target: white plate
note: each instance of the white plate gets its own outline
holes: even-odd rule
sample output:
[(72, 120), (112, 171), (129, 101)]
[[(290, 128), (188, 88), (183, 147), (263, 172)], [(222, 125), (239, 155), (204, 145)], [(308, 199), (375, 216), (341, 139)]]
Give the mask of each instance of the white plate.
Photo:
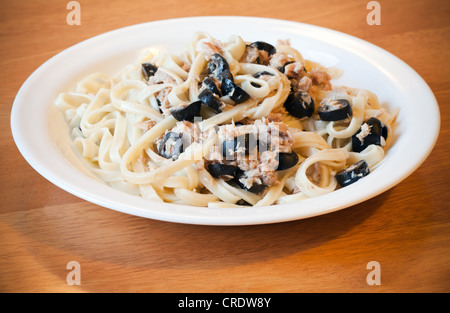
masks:
[[(129, 214), (154, 219), (175, 222), (214, 225), (241, 225), (271, 223), (306, 218), (331, 212), (351, 206), (376, 196), (397, 184), (417, 169), (430, 153), (437, 139), (440, 123), (439, 109), (435, 97), (423, 79), (405, 63), (386, 51), (367, 42), (339, 32), (311, 25), (265, 18), (220, 16), (222, 17), (194, 17), (159, 21), (131, 26), (103, 34), (82, 42), (58, 54), (39, 67), (25, 82), (18, 93), (13, 105), (11, 116), (11, 126), (14, 139), (21, 153), (33, 168), (47, 179), (64, 190), (93, 203)], [(79, 80), (91, 72), (100, 71), (113, 75), (126, 64), (133, 62), (143, 48), (155, 45), (162, 45), (170, 52), (180, 53), (196, 31), (206, 31), (218, 39), (225, 40), (231, 35), (237, 34), (247, 41), (261, 40), (274, 43), (279, 39), (290, 39), (292, 45), (302, 53), (305, 58), (320, 62), (326, 66), (335, 66), (344, 70), (344, 75), (337, 83), (359, 88), (369, 89), (377, 94), (381, 102), (391, 108), (400, 107), (394, 144), (387, 153), (385, 158), (371, 174), (359, 182), (326, 195), (291, 204), (262, 207), (216, 209), (156, 203), (114, 189), (91, 177), (72, 152), (67, 127), (60, 114), (53, 109), (53, 102), (59, 92), (68, 90)]]

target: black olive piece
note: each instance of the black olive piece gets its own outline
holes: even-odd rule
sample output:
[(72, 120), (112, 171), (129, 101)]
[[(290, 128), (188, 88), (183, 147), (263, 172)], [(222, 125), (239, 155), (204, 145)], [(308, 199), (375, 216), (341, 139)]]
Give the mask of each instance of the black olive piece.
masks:
[(202, 103), (203, 102), (199, 100), (194, 102), (193, 102), (183, 107), (173, 109), (170, 111), (172, 115), (176, 120), (181, 121), (186, 121), (193, 122), (195, 117), (200, 116), (200, 112)]
[(204, 89), (198, 96), (201, 102), (202, 102), (216, 113), (218, 113), (222, 112), (221, 105), (222, 107), (222, 103), (217, 95), (210, 90), (208, 89)]
[(347, 186), (357, 181), (363, 177), (369, 175), (370, 171), (369, 167), (365, 160), (361, 160), (351, 165), (345, 169), (337, 173), (335, 177), (340, 186), (343, 187)]
[(244, 176), (244, 172), (241, 170), (239, 170), (237, 174), (233, 180), (232, 181), (236, 183), (240, 188), (248, 191), (255, 194), (258, 194), (264, 191), (268, 186), (263, 184), (259, 184), (255, 182), (253, 182), (252, 186), (249, 188), (246, 187), (239, 179), (243, 177)]
[(326, 121), (336, 121), (343, 120), (347, 118), (352, 116), (352, 109), (349, 101), (345, 99), (339, 99), (335, 100), (328, 100), (322, 103), (318, 109), (318, 113), (321, 120)]
[(235, 178), (236, 174), (239, 169), (237, 166), (227, 164), (215, 163), (211, 163), (207, 165), (207, 170), (213, 177), (217, 178), (221, 178), (225, 180), (229, 180)]
[(234, 155), (236, 147), (236, 141), (234, 140), (227, 140), (222, 142), (222, 155), (228, 160), (234, 160)]
[(299, 159), (298, 155), (294, 152), (290, 152), (292, 153), (279, 153), (277, 157), (279, 163), (277, 169), (276, 167), (276, 171), (279, 171), (288, 169), (294, 166), (298, 163)]
[(143, 63), (141, 64), (142, 72), (146, 80), (149, 80), (150, 77), (155, 75), (155, 74), (158, 69), (158, 67), (150, 63)]
[(227, 76), (231, 75), (229, 65), (225, 58), (221, 55), (218, 53), (216, 53), (212, 55), (210, 60), (207, 65), (208, 70), (211, 75), (215, 78), (221, 80), (225, 74), (225, 76)]
[(247, 206), (252, 206), (252, 205), (243, 199), (241, 199), (235, 203), (238, 205)]
[(262, 86), (258, 84), (253, 82), (250, 82), (251, 85), (256, 88), (260, 88)]
[[(267, 141), (268, 138), (267, 137), (266, 139), (264, 135), (258, 138), (257, 143), (258, 151), (260, 155), (264, 152), (268, 151), (272, 151), (279, 148), (268, 142)], [(277, 162), (279, 160), (278, 153), (275, 158), (276, 158)]]
[[(230, 71), (225, 71), (223, 72), (219, 75), (218, 80), (219, 80), (221, 85), (223, 84), (223, 80), (226, 79), (230, 80), (230, 81), (234, 82), (234, 78)], [(223, 94), (223, 90), (221, 90), (222, 96)]]
[(245, 186), (242, 188), (252, 193), (257, 194), (262, 193), (267, 187), (267, 185), (255, 183), (253, 183), (253, 184), (250, 188), (246, 188)]
[(217, 87), (216, 79), (215, 79), (211, 77), (207, 77), (203, 80), (202, 84), (205, 88), (209, 90), (213, 93), (220, 97), (222, 96), (220, 90), (218, 86)]
[(245, 151), (245, 155), (249, 155), (251, 151), (253, 151), (257, 146), (257, 140), (255, 135), (251, 133), (246, 134), (237, 137), (232, 140), (223, 141), (222, 146), (222, 155), (228, 160), (234, 160), (234, 152), (244, 146)]
[(295, 63), (295, 61), (289, 61), (285, 63), (281, 66), (277, 68), (280, 72), (284, 74), (285, 72), (285, 67), (290, 64)]
[(232, 80), (227, 77), (225, 77), (222, 81), (222, 87), (221, 85), (223, 95), (228, 95), (230, 98), (232, 100), (237, 104), (247, 101), (250, 97), (251, 96), (240, 87)]
[(374, 117), (372, 117), (368, 119), (366, 123), (371, 126), (372, 131), (375, 132), (380, 133), (382, 137), (386, 140), (388, 136), (388, 130), (386, 126), (378, 119)]
[(163, 112), (161, 108), (161, 104), (162, 105), (160, 100), (157, 98), (156, 99), (156, 100), (159, 110), (160, 113), (164, 113)]
[[(373, 144), (377, 145), (382, 146), (384, 141), (388, 138), (388, 130), (386, 126), (378, 119), (374, 117), (372, 117), (363, 124), (358, 132), (352, 136), (352, 150), (355, 152), (360, 152), (367, 148), (369, 145)], [(365, 127), (364, 124), (366, 124), (369, 132), (365, 137), (358, 136)], [(363, 137), (361, 141), (359, 137)]]
[[(175, 160), (179, 157), (179, 155), (183, 152), (185, 147), (184, 146), (185, 142), (182, 138), (182, 134), (181, 134), (174, 132), (169, 132), (165, 134), (160, 142), (157, 147), (157, 151), (159, 155), (167, 159), (171, 158)], [(169, 151), (165, 149), (169, 147), (170, 147), (170, 151)], [(166, 144), (169, 140), (169, 144), (167, 146)]]
[[(284, 74), (285, 73), (285, 69), (287, 65), (294, 63), (296, 62), (294, 61), (289, 61), (285, 63), (281, 66), (277, 68), (280, 72)], [(303, 65), (303, 70), (306, 74), (307, 72), (305, 65), (304, 67)]]
[(261, 41), (258, 41), (251, 43), (250, 46), (255, 48), (259, 50), (263, 50), (267, 52), (269, 56), (275, 54), (276, 52), (276, 48), (272, 45), (268, 43)]
[(300, 91), (290, 93), (284, 104), (284, 106), (288, 113), (298, 118), (310, 117), (314, 114), (315, 104), (313, 98), (309, 94), (309, 93), (303, 90), (298, 90)]
[[(253, 75), (253, 77), (258, 78), (261, 76), (267, 75), (274, 76), (272, 73), (265, 71), (261, 71), (263, 72), (258, 72)], [(262, 87), (259, 84), (252, 82), (250, 84), (255, 87), (258, 88)]]
[(273, 76), (275, 75), (267, 71), (261, 71), (263, 72), (258, 72), (253, 75), (254, 78), (260, 78), (258, 77), (266, 75)]

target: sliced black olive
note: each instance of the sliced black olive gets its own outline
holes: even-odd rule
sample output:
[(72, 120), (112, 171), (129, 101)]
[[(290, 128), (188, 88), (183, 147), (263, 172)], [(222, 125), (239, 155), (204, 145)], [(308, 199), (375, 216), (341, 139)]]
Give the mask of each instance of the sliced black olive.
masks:
[(241, 171), (243, 170), (239, 170), (236, 176), (232, 181), (236, 183), (240, 188), (248, 191), (255, 194), (258, 194), (264, 191), (268, 186), (263, 184), (259, 184), (255, 182), (253, 182), (252, 186), (249, 188), (244, 185), (240, 180), (240, 178), (244, 177), (244, 173)]
[(340, 99), (334, 100), (328, 99), (323, 102), (318, 109), (318, 113), (321, 120), (326, 121), (334, 121), (343, 120), (347, 118), (352, 116), (352, 109), (349, 101), (345, 99)]
[(236, 148), (236, 141), (234, 140), (227, 140), (222, 142), (222, 155), (228, 160), (232, 160), (234, 159), (234, 155)]
[(222, 148), (222, 155), (228, 160), (233, 160), (235, 152), (239, 151), (243, 147), (245, 150), (245, 155), (249, 155), (251, 151), (253, 151), (257, 146), (257, 140), (255, 135), (251, 133), (246, 134), (237, 137), (232, 140), (223, 141)]
[(181, 121), (188, 121), (193, 122), (195, 117), (200, 116), (201, 116), (200, 113), (202, 101), (198, 100), (198, 101), (193, 102), (183, 107), (173, 109), (170, 111), (172, 115), (176, 120)]
[(211, 92), (215, 94), (219, 97), (221, 97), (221, 93), (219, 88), (217, 84), (217, 80), (211, 77), (207, 77), (203, 80), (202, 84), (205, 88), (210, 90)]
[(215, 113), (219, 113), (222, 112), (222, 103), (220, 100), (218, 95), (214, 93), (209, 89), (204, 89), (198, 96), (199, 99), (207, 106), (212, 109)]
[[(289, 61), (285, 63), (280, 67), (277, 69), (284, 74), (285, 74), (286, 68), (286, 66), (290, 64), (295, 63), (295, 61)], [(303, 72), (307, 73), (307, 71), (305, 66), (303, 66)]]
[(225, 180), (229, 180), (234, 178), (236, 176), (237, 172), (240, 169), (236, 166), (227, 164), (215, 163), (209, 163), (207, 167), (208, 172), (214, 177), (217, 178), (221, 178)]
[(158, 69), (158, 67), (150, 63), (143, 63), (141, 65), (143, 75), (147, 81), (152, 75), (153, 77)]
[(278, 67), (278, 70), (282, 73), (284, 74), (285, 72), (285, 67), (290, 64), (295, 63), (295, 61), (287, 61), (287, 62), (282, 65), (283, 66)]
[(228, 95), (230, 98), (232, 100), (237, 104), (247, 101), (250, 97), (251, 96), (240, 87), (231, 79), (227, 77), (225, 77), (222, 81), (222, 87), (221, 85), (223, 95)]
[(388, 136), (388, 128), (378, 119), (374, 117), (371, 117), (366, 123), (372, 127), (372, 131), (374, 131), (381, 134), (382, 137), (386, 140)]
[(261, 71), (263, 72), (258, 72), (253, 75), (253, 77), (258, 78), (261, 76), (267, 75), (272, 76), (273, 76), (275, 75), (267, 71)]
[(252, 205), (243, 199), (241, 199), (235, 203), (238, 205), (246, 206), (250, 206)]
[(221, 80), (224, 76), (228, 76), (231, 75), (229, 65), (225, 58), (221, 55), (218, 53), (216, 53), (212, 55), (210, 60), (207, 65), (208, 70), (211, 75), (215, 78)]
[(250, 82), (251, 85), (256, 88), (260, 88), (262, 86), (254, 82)]
[(313, 98), (309, 94), (309, 93), (303, 90), (298, 91), (293, 93), (290, 93), (284, 104), (285, 109), (292, 115), (299, 118), (309, 117), (313, 115), (315, 106)]
[(335, 176), (340, 186), (343, 187), (347, 186), (357, 181), (363, 177), (369, 175), (370, 171), (369, 167), (365, 160), (361, 160), (351, 165), (345, 169), (339, 172)]
[(172, 158), (174, 160), (178, 158), (180, 154), (184, 151), (184, 140), (182, 139), (182, 135), (175, 132), (167, 132), (163, 137), (157, 147), (158, 154), (163, 157), (168, 159)]
[(360, 152), (367, 148), (369, 145), (373, 144), (383, 146), (388, 136), (388, 129), (378, 118), (372, 117), (363, 124), (356, 134), (352, 136), (352, 150), (355, 152)]
[(279, 163), (277, 169), (276, 167), (276, 171), (279, 171), (284, 170), (290, 168), (294, 166), (298, 163), (299, 159), (298, 155), (294, 152), (290, 152), (292, 153), (279, 153), (277, 157)]
[(275, 47), (265, 42), (260, 41), (256, 41), (248, 45), (246, 45), (246, 49), (243, 62), (248, 63), (267, 65), (269, 64), (271, 55), (277, 52), (276, 51)]
[[(275, 76), (271, 73), (266, 71), (261, 71), (263, 72), (258, 72), (253, 75), (253, 77), (258, 78), (265, 75)], [(251, 81), (251, 85), (257, 88), (260, 88), (261, 86), (259, 84), (252, 82)]]
[(161, 109), (161, 105), (162, 105), (160, 100), (157, 98), (156, 99), (156, 100), (159, 110), (160, 113), (164, 113), (163, 112)]
[[(223, 72), (219, 75), (218, 79), (221, 83), (222, 84), (223, 84), (223, 80), (226, 79), (230, 80), (230, 81), (234, 82), (234, 78), (230, 71), (225, 71)], [(221, 90), (222, 96), (223, 94), (223, 90)]]
[(241, 184), (241, 188), (242, 188), (249, 191), (250, 192), (256, 194), (262, 193), (268, 186), (263, 184), (253, 183), (253, 185), (249, 188), (246, 187)]
[(276, 52), (276, 48), (272, 45), (268, 43), (261, 41), (258, 41), (251, 43), (250, 46), (255, 48), (259, 50), (263, 50), (267, 52), (269, 56), (275, 54)]

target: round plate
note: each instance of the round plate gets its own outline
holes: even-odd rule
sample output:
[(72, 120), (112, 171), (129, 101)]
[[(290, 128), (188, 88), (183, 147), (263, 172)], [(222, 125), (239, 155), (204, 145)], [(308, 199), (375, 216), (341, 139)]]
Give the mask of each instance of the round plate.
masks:
[[(371, 198), (387, 190), (400, 182), (417, 169), (430, 153), (437, 139), (440, 123), (439, 109), (435, 97), (426, 83), (418, 74), (400, 59), (380, 48), (360, 39), (335, 31), (306, 24), (266, 18), (221, 16), (184, 18), (151, 22), (123, 28), (94, 37), (69, 48), (53, 57), (41, 66), (28, 78), (19, 91), (12, 107), (11, 122), (13, 137), (20, 151), (29, 164), (44, 177), (61, 188), (81, 198), (104, 207), (141, 217), (174, 222), (211, 225), (244, 225), (280, 222), (311, 217), (331, 212), (351, 206)], [(154, 202), (111, 188), (90, 174), (73, 152), (67, 126), (61, 115), (53, 106), (54, 99), (62, 91), (70, 90), (76, 82), (90, 73), (100, 71), (112, 75), (126, 65), (133, 62), (144, 48), (157, 45), (165, 48), (168, 53), (179, 54), (197, 31), (205, 31), (219, 40), (225, 40), (231, 35), (240, 35), (246, 42), (259, 40), (275, 43), (279, 39), (290, 39), (291, 45), (299, 50), (305, 58), (319, 62), (325, 66), (334, 66), (344, 70), (344, 74), (335, 84), (371, 90), (377, 94), (381, 103), (390, 109), (400, 108), (392, 147), (388, 150), (384, 159), (371, 174), (354, 184), (325, 195), (289, 204), (260, 207), (230, 208), (205, 208)]]

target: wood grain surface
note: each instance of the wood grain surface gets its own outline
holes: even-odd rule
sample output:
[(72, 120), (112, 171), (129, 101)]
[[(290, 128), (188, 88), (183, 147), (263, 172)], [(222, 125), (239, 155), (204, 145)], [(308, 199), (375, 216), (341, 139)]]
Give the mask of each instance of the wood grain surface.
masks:
[[(332, 292), (450, 292), (450, 172), (449, 167), (450, 143), (450, 2), (445, 0), (381, 1), (381, 25), (367, 25), (367, 1), (230, 0), (226, 1), (177, 0), (157, 1), (81, 1), (81, 25), (67, 25), (67, 1), (19, 0), (1, 1), (0, 16), (0, 125), (1, 167), (0, 180), (0, 292)], [(16, 94), (26, 78), (46, 60), (63, 50), (87, 38), (128, 25), (169, 18), (206, 15), (240, 15), (276, 18), (313, 24), (337, 30), (366, 40), (387, 50), (405, 61), (423, 77), (435, 94), (441, 110), (441, 132), (434, 150), (420, 168), (394, 188), (368, 201), (334, 213), (298, 221), (256, 226), (220, 227), (178, 224), (140, 218), (103, 208), (80, 199), (54, 186), (31, 168), (16, 148), (10, 129), (10, 112)], [(69, 271), (66, 267), (69, 261), (77, 261), (81, 266), (81, 285), (69, 285), (66, 280)], [(370, 271), (366, 267), (370, 261), (377, 261), (381, 267), (381, 285), (369, 285), (366, 280)]]

